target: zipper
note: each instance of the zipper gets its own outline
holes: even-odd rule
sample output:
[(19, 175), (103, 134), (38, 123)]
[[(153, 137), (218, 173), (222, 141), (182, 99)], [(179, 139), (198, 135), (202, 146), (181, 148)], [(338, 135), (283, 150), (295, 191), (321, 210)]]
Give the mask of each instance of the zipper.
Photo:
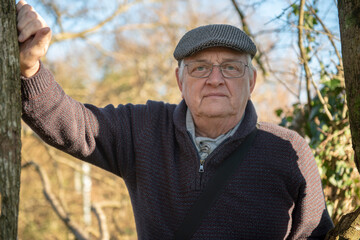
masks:
[(211, 154), (209, 153), (210, 151), (210, 147), (206, 144), (200, 147), (200, 153), (198, 154), (200, 158), (200, 162), (199, 173), (203, 173), (205, 170), (204, 171), (205, 160), (211, 155), (212, 155), (216, 154), (219, 150), (219, 147), (223, 145), (229, 141), (229, 138), (228, 138), (224, 140), (220, 145), (216, 147)]
[(200, 150), (199, 155), (200, 153), (200, 164), (199, 171), (200, 173), (204, 172), (204, 168), (205, 160), (209, 155), (210, 154), (210, 150), (211, 150), (209, 145), (205, 143), (206, 144), (200, 143), (199, 150)]
[(202, 173), (204, 172), (204, 167), (205, 159), (201, 159), (200, 162), (199, 172)]
[(187, 131), (187, 133), (190, 139), (192, 144), (195, 149), (198, 159), (200, 159), (200, 164), (199, 173), (201, 168), (202, 170), (202, 172), (204, 168), (203, 163), (204, 165), (204, 160), (201, 164), (201, 157), (197, 149), (195, 142), (194, 142), (192, 137), (190, 133)]
[(203, 174), (205, 171), (204, 167), (205, 163), (205, 159), (207, 159), (209, 155), (213, 155), (214, 153), (219, 151), (219, 147), (223, 145), (230, 140), (229, 139), (229, 138), (226, 139), (221, 143), (220, 144), (212, 153), (213, 154), (208, 153), (210, 152), (210, 150), (209, 146), (205, 144), (204, 146), (200, 147), (200, 152), (197, 151), (197, 148), (195, 143), (190, 133), (187, 130), (187, 133), (195, 149), (200, 163), (198, 172), (200, 173), (200, 187), (202, 183), (202, 178)]

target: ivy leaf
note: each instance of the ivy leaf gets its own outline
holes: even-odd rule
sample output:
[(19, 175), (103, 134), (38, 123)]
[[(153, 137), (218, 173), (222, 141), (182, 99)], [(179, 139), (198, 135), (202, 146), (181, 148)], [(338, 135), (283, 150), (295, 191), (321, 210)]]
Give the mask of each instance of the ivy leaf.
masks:
[(329, 88), (330, 90), (334, 90), (339, 87), (341, 87), (341, 81), (338, 79), (335, 78), (331, 79), (327, 81), (326, 80), (323, 84)]
[(280, 117), (283, 112), (283, 109), (279, 108), (280, 109), (276, 109), (275, 112), (278, 117)]

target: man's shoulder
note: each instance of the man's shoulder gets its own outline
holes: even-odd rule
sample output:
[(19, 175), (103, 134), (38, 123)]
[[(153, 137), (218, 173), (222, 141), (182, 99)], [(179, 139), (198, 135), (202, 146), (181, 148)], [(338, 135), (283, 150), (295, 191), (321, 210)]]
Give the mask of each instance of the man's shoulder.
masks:
[(286, 140), (291, 142), (295, 140), (300, 140), (298, 139), (304, 140), (296, 131), (283, 127), (273, 123), (267, 122), (259, 122), (257, 125), (259, 130), (261, 130), (268, 133), (269, 134), (273, 135), (275, 137), (281, 138), (282, 140)]
[(149, 108), (161, 109), (174, 110), (177, 106), (177, 104), (168, 103), (161, 101), (148, 100), (146, 103), (146, 106), (151, 107)]
[(178, 105), (176, 104), (167, 103), (162, 101), (160, 101), (148, 100), (144, 106), (144, 107), (146, 110), (147, 115), (152, 116), (152, 118), (156, 118), (154, 119), (161, 118), (166, 116), (168, 117), (173, 115), (173, 113)]

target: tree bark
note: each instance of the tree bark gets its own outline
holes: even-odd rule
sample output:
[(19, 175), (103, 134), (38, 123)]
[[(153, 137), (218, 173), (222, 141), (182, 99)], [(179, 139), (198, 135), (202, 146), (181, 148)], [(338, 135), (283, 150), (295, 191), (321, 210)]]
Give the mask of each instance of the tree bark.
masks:
[(19, 50), (17, 37), (16, 18), (16, 6), (14, 0), (0, 0), (0, 239), (7, 240), (17, 239), (17, 235), (19, 199), (21, 156), (20, 158), (21, 146), (21, 103), (20, 80), (19, 55)]
[(349, 111), (349, 118), (352, 138), (352, 142), (355, 153), (354, 159), (357, 167), (360, 173), (360, 0), (342, 0), (338, 2), (338, 6), (340, 27), (342, 51), (344, 66), (345, 84), (346, 88), (347, 100)]
[[(355, 153), (354, 160), (360, 173), (360, 0), (338, 0), (338, 8), (340, 27), (341, 39), (343, 62), (344, 66), (345, 84), (349, 114), (349, 118), (353, 148)], [(343, 216), (339, 223), (334, 229), (328, 233), (327, 239), (345, 239), (356, 240), (360, 239), (360, 207), (357, 210), (347, 215)]]

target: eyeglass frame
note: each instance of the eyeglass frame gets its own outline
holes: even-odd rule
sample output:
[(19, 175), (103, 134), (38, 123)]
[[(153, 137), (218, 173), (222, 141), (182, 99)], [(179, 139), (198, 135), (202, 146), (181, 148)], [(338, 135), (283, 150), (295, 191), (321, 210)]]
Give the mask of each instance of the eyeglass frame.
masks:
[(230, 63), (234, 62), (243, 64), (244, 66), (250, 68), (249, 64), (247, 64), (241, 61), (227, 61), (223, 62), (220, 64), (212, 64), (204, 61), (193, 61), (185, 64), (184, 63), (184, 67), (187, 67), (189, 64), (197, 62), (202, 62), (206, 63), (210, 65), (211, 64), (211, 70), (208, 75), (200, 77), (192, 76), (189, 72), (189, 68), (187, 71), (190, 76), (196, 78), (206, 78), (210, 76), (212, 74), (214, 67), (219, 67), (221, 74), (224, 78), (240, 78), (244, 76), (245, 74), (245, 68), (242, 75), (240, 76), (232, 77), (228, 77), (224, 75), (223, 70), (221, 67), (224, 63)]

